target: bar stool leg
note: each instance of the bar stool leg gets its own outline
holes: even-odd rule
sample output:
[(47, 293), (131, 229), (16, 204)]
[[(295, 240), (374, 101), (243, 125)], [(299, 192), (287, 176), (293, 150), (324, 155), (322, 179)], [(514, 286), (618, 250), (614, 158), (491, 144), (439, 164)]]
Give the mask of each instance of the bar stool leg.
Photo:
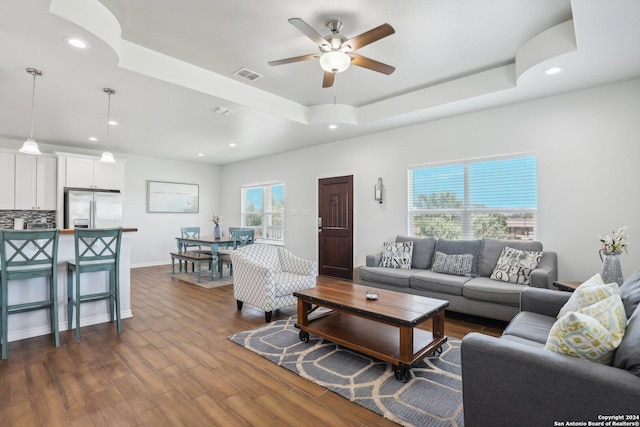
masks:
[(119, 272), (117, 268), (113, 273), (114, 277), (115, 305), (116, 313), (117, 333), (121, 335), (122, 329), (121, 322), (120, 303), (119, 280)]
[(80, 280), (80, 276), (79, 269), (76, 269), (75, 274), (75, 280), (76, 284), (75, 293), (75, 318), (76, 316), (75, 334), (76, 342), (80, 342), (80, 305), (81, 307), (80, 300), (81, 296), (80, 295), (80, 286), (81, 288)]
[(7, 359), (8, 355), (8, 289), (7, 280), (3, 278), (1, 286), (0, 296), (2, 307), (1, 324), (2, 322), (1, 329), (2, 338), (1, 351), (3, 360)]
[(57, 277), (52, 276), (47, 279), (50, 281), (50, 293), (51, 303), (50, 312), (51, 324), (52, 332), (54, 336), (54, 343), (55, 347), (60, 347), (59, 329), (58, 320), (58, 314), (57, 291)]

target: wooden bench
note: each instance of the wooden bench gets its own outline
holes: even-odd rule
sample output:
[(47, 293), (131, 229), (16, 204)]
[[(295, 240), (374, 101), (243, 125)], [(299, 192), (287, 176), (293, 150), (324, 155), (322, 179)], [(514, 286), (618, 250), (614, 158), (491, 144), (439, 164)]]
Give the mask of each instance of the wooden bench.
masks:
[[(201, 265), (205, 263), (211, 266), (217, 266), (217, 256), (209, 254), (206, 254), (194, 251), (187, 251), (185, 252), (171, 252), (172, 270), (172, 274), (175, 274), (175, 260), (178, 259), (179, 261), (192, 262), (196, 268), (195, 273), (197, 278), (197, 282), (201, 284)], [(210, 268), (212, 275), (212, 279), (217, 279), (217, 268)]]

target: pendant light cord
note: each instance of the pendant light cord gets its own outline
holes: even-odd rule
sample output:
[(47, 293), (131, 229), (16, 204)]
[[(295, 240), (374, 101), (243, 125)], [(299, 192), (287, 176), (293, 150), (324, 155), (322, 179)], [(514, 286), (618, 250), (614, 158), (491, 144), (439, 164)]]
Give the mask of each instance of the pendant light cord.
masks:
[(109, 130), (110, 125), (109, 120), (110, 122), (110, 100), (112, 93), (111, 91), (108, 91), (108, 109), (107, 113), (106, 134), (106, 145), (107, 151), (109, 151), (110, 133), (110, 128)]
[(35, 94), (36, 76), (42, 74), (41, 72), (35, 69), (29, 69), (28, 72), (32, 74), (33, 78), (32, 91), (32, 97), (31, 120), (31, 124), (30, 139), (34, 140), (33, 139), (34, 127), (35, 107), (34, 109), (35, 103)]

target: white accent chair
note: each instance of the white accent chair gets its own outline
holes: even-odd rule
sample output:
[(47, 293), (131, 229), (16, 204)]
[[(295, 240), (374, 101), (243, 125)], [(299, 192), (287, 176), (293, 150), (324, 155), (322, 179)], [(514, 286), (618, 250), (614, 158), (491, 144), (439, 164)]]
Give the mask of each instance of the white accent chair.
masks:
[(316, 287), (316, 278), (317, 266), (316, 262), (299, 258), (284, 248), (265, 244), (253, 244), (237, 249), (231, 253), (231, 259), (234, 266), (233, 284), (234, 288), (234, 296), (237, 302), (237, 309), (241, 310), (244, 302), (265, 310), (265, 322), (270, 322), (273, 310), (296, 304), (297, 298), (292, 294), (299, 290)]

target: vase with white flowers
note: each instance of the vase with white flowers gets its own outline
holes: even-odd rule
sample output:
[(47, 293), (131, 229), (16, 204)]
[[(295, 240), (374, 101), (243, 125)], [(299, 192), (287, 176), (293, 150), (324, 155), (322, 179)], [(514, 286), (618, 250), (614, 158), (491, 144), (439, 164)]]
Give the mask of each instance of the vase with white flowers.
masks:
[(216, 214), (212, 214), (210, 215), (210, 219), (214, 224), (214, 238), (219, 239), (223, 236), (221, 231), (220, 224), (222, 220), (222, 216)]
[(603, 247), (599, 250), (599, 254), (602, 261), (601, 274), (603, 280), (607, 283), (611, 283), (615, 282), (620, 286), (623, 282), (623, 278), (619, 256), (623, 250), (627, 253), (627, 248), (630, 243), (628, 242), (629, 236), (626, 234), (627, 226), (623, 226), (609, 235), (603, 236), (597, 235)]

